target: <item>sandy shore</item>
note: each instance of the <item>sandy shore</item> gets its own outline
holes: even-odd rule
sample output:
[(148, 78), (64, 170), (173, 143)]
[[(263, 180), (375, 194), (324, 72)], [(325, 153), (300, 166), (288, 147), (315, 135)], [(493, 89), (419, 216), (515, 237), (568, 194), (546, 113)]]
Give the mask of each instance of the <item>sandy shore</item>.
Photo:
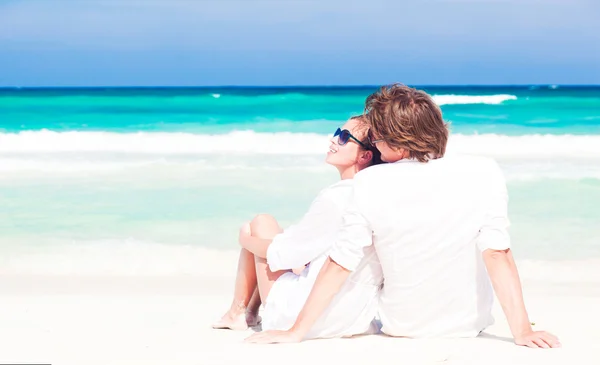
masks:
[(242, 341), (253, 331), (239, 332), (211, 329), (210, 325), (229, 305), (233, 278), (231, 269), (235, 262), (226, 262), (219, 271), (222, 275), (187, 275), (154, 277), (47, 275), (5, 272), (0, 274), (0, 363), (103, 364), (298, 364), (335, 362), (342, 364), (556, 364), (600, 364), (600, 277), (588, 277), (584, 280), (565, 280), (563, 275), (551, 281), (546, 274), (536, 279), (535, 270), (524, 274), (524, 288), (530, 316), (536, 328), (551, 331), (560, 337), (564, 348), (549, 350), (534, 350), (513, 345), (505, 320), (498, 307), (495, 311), (496, 324), (487, 330), (485, 335), (475, 339), (445, 340), (417, 340), (370, 336), (349, 339), (319, 340), (287, 345), (249, 345)]

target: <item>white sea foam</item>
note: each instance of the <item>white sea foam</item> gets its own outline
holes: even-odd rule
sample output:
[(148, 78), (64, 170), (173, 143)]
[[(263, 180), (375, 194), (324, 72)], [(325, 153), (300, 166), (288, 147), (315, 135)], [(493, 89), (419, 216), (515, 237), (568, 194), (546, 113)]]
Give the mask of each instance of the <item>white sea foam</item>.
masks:
[(484, 155), (497, 158), (537, 159), (542, 158), (569, 158), (600, 159), (600, 135), (531, 135), (511, 136), (491, 134), (471, 135), (454, 134), (448, 142), (448, 153), (464, 153)]
[[(203, 176), (206, 171), (218, 174), (233, 170), (254, 174), (261, 171), (285, 171), (293, 176), (305, 173), (329, 172), (330, 167), (323, 163), (323, 157), (326, 152), (329, 136), (316, 134), (236, 132), (220, 135), (203, 135), (184, 133), (142, 133), (124, 134), (101, 132), (59, 132), (42, 131), (0, 135), (0, 179), (10, 179), (14, 174), (39, 175), (104, 173), (113, 174), (128, 173), (158, 178), (161, 174), (167, 176)], [(600, 178), (600, 136), (542, 135), (509, 136), (492, 134), (474, 135), (464, 135), (456, 134), (451, 137), (448, 147), (447, 155), (459, 153), (489, 156), (499, 160), (509, 181), (519, 180)]]
[[(183, 133), (142, 132), (136, 133), (78, 132), (30, 131), (17, 133), (0, 133), (0, 153), (7, 154), (66, 153), (70, 152), (83, 153), (110, 153), (170, 155), (219, 154), (260, 154), (283, 155), (322, 155), (326, 151), (330, 136), (308, 133), (258, 133), (251, 131), (237, 131), (226, 134), (214, 135)], [(534, 135), (512, 136), (490, 134), (474, 135), (453, 134), (450, 139), (447, 153), (464, 153), (486, 155), (494, 157), (527, 159), (532, 158), (571, 157), (600, 159), (600, 135)]]
[[(431, 95), (438, 105), (467, 104), (500, 104), (506, 101), (513, 100), (517, 100), (517, 96), (509, 94), (479, 95), (442, 94)], [(224, 98), (230, 100), (234, 99), (239, 103), (250, 103), (254, 104), (261, 103), (274, 103), (283, 101), (294, 102), (310, 102), (311, 96), (300, 93), (291, 93), (275, 95), (247, 96), (231, 95), (214, 93), (210, 95), (214, 98)], [(347, 96), (334, 96), (330, 98), (347, 98)]]
[[(224, 180), (230, 179), (233, 172), (238, 176), (242, 174), (247, 177), (259, 174), (278, 174), (289, 177), (290, 180), (303, 178), (308, 174), (322, 174), (326, 176), (334, 173), (332, 167), (324, 163), (323, 158), (316, 155), (303, 160), (274, 158), (270, 160), (261, 159), (257, 160), (251, 156), (246, 159), (237, 159), (235, 155), (230, 158), (217, 161), (201, 158), (157, 158), (150, 156), (132, 159), (125, 159), (117, 156), (104, 160), (93, 159), (87, 160), (81, 158), (75, 159), (65, 156), (57, 156), (51, 159), (47, 158), (18, 157), (0, 158), (0, 181), (12, 179), (16, 177), (38, 179), (42, 177), (71, 177), (96, 175), (121, 177), (123, 181), (136, 181), (143, 176), (147, 177), (157, 184), (164, 178), (196, 179), (209, 173), (213, 181), (220, 177)], [(567, 159), (559, 160), (530, 160), (498, 159), (508, 181), (529, 181), (545, 179), (579, 180), (584, 179), (593, 179), (600, 180), (600, 159), (595, 161)]]
[(84, 159), (74, 159), (59, 155), (57, 159), (39, 158), (41, 159), (16, 157), (0, 158), (0, 172), (45, 172), (49, 173), (114, 172), (165, 168), (208, 171), (215, 170), (225, 170), (246, 171), (258, 170), (273, 171), (316, 171), (314, 172), (325, 171), (332, 169), (327, 164), (323, 163), (324, 159), (319, 157), (313, 158), (308, 161), (275, 161), (271, 163), (262, 160), (258, 163), (254, 163), (251, 159), (247, 160), (237, 161), (233, 158), (229, 160), (217, 162), (204, 159), (187, 158), (183, 159), (176, 159), (154, 158), (150, 155), (147, 159), (139, 158), (131, 160), (125, 160), (117, 156), (110, 160)]
[(500, 104), (506, 101), (513, 100), (517, 100), (517, 96), (505, 94), (491, 95), (481, 95), (477, 96), (469, 95), (454, 95), (450, 94), (448, 95), (433, 95), (434, 101), (439, 105), (469, 104)]
[(239, 131), (218, 135), (210, 135), (183, 133), (144, 132), (132, 133), (88, 132), (57, 132), (44, 130), (34, 132), (30, 131), (10, 134), (0, 134), (0, 153), (33, 153), (72, 152), (103, 152), (157, 154), (235, 153), (262, 153), (304, 154), (323, 153), (327, 140), (326, 136), (314, 134), (288, 133), (256, 133), (252, 131)]
[(41, 159), (29, 158), (0, 158), (0, 172), (30, 171), (49, 172), (113, 172), (154, 165), (161, 164), (162, 160), (120, 161), (116, 160), (112, 161), (105, 161), (62, 159), (57, 159), (49, 160), (45, 158)]

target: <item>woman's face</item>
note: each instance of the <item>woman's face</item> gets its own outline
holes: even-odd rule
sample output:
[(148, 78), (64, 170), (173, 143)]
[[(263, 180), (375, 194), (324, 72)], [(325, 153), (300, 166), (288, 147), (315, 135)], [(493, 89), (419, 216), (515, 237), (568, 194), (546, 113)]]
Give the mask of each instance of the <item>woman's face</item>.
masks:
[[(354, 139), (349, 138), (347, 143), (340, 145), (339, 136), (334, 136), (330, 141), (331, 143), (329, 152), (327, 153), (326, 162), (327, 163), (336, 167), (348, 167), (357, 164), (359, 153), (361, 149), (358, 143)], [(352, 119), (344, 124), (340, 129), (343, 130), (348, 130), (352, 136), (361, 141), (365, 140), (366, 135), (365, 134), (366, 128), (360, 125), (360, 120)]]

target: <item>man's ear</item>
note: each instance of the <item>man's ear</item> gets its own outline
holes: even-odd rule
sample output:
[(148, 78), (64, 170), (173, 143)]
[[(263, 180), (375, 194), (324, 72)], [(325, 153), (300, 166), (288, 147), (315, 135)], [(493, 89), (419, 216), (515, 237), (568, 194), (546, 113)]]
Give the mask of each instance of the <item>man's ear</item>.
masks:
[(409, 151), (403, 148), (402, 147), (399, 151), (399, 153), (402, 159), (406, 159), (410, 158), (410, 154)]
[(372, 162), (373, 156), (373, 152), (368, 150), (367, 151), (363, 151), (360, 153), (358, 162), (360, 166), (364, 166), (369, 164)]
[(400, 159), (410, 158), (410, 154), (407, 149), (401, 148), (392, 148), (392, 149), (397, 155)]

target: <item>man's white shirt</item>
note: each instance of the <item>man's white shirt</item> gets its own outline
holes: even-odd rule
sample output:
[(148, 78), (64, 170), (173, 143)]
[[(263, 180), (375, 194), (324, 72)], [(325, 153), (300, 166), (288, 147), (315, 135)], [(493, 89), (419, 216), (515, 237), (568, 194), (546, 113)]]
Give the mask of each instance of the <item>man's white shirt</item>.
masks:
[(384, 333), (395, 336), (418, 337), (472, 337), (493, 323), (491, 312), (493, 292), (482, 258), (482, 251), (489, 249), (503, 250), (510, 248), (507, 211), (508, 198), (505, 180), (499, 166), (491, 159), (467, 156), (453, 156), (422, 163), (412, 159), (367, 168), (356, 175), (349, 206), (343, 218), (343, 226), (329, 257), (360, 278), (360, 270), (369, 270), (374, 260), (380, 260), (384, 281), (379, 300), (379, 313)]

